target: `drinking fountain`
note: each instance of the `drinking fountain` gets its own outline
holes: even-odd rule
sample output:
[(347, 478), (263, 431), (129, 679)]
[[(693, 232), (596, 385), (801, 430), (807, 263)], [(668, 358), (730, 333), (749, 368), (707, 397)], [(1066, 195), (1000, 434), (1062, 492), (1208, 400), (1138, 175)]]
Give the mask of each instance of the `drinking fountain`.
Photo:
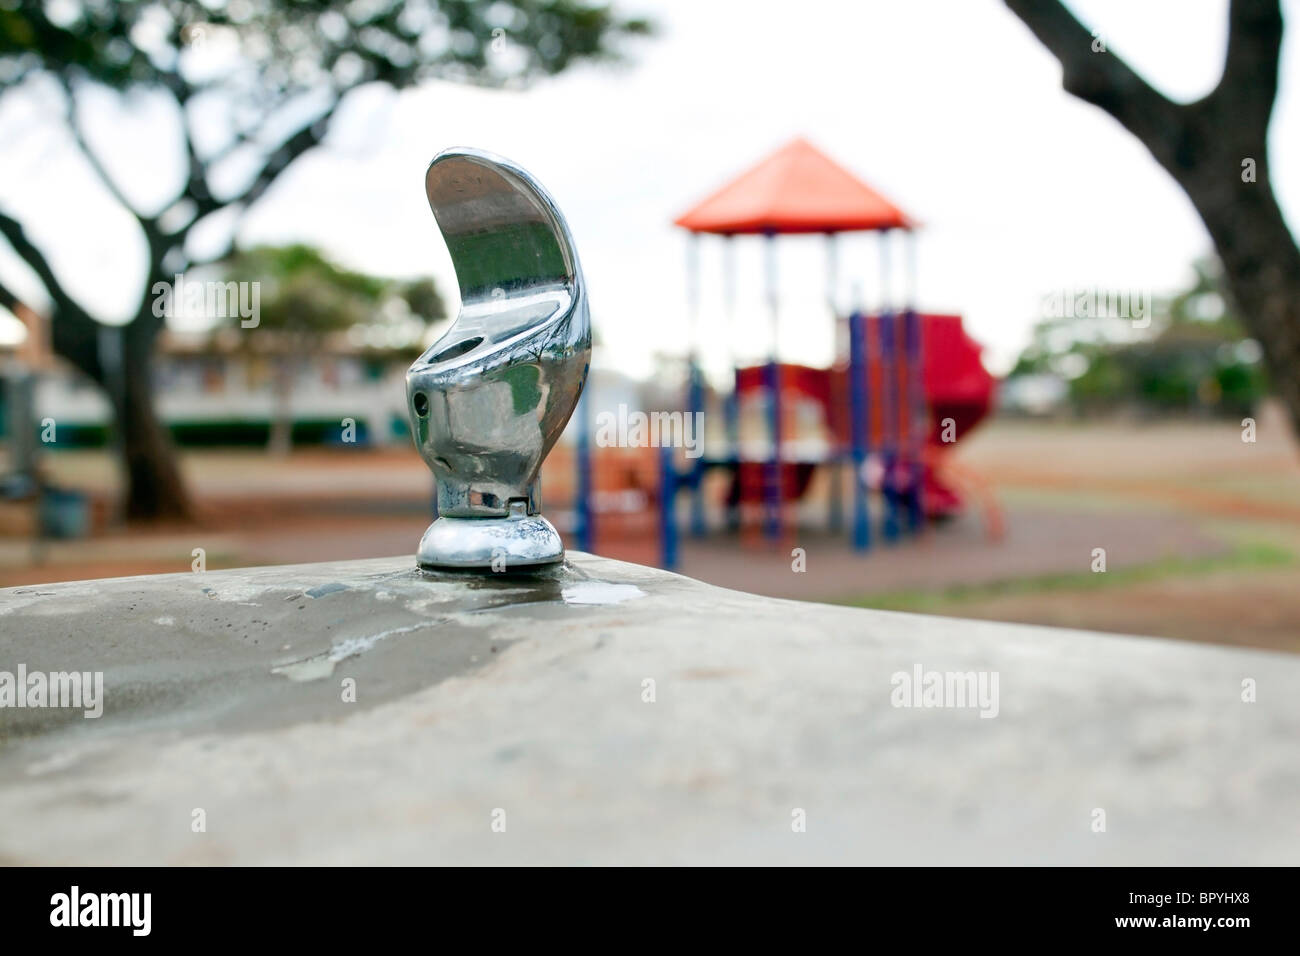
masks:
[(570, 231), (552, 198), (528, 172), (506, 159), (476, 149), (454, 148), (435, 155), (425, 176), (425, 193), (452, 260), (461, 297), (461, 310), (449, 330), (412, 364), (406, 378), (408, 408), (415, 445), (436, 479), (437, 516), (420, 540), (416, 560), (421, 568), (514, 571), (543, 567), (563, 560), (563, 542), (553, 525), (540, 513), (539, 469), (575, 409), (588, 372), (591, 352), (590, 319), (582, 273)]

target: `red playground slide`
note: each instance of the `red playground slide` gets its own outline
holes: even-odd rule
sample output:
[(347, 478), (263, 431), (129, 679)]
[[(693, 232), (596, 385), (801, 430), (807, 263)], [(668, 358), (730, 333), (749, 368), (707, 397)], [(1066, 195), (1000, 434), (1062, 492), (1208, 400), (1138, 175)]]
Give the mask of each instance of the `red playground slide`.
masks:
[[(964, 504), (958, 491), (942, 480), (943, 464), (954, 444), (970, 432), (991, 410), (996, 382), (981, 362), (981, 346), (965, 333), (960, 315), (920, 314), (922, 333), (923, 388), (928, 422), (923, 460), (923, 504), (927, 518), (940, 519), (959, 514)], [(841, 448), (848, 448), (850, 414), (848, 368), (824, 369), (789, 364), (781, 366), (782, 406), (788, 409), (798, 402), (811, 400), (822, 406), (827, 428)], [(870, 448), (875, 452), (887, 446), (898, 430), (897, 422), (885, 423), (885, 410), (893, 407), (896, 391), (887, 399), (882, 393), (884, 381), (895, 381), (897, 366), (886, 369), (880, 359), (879, 334), (875, 319), (868, 319), (868, 359), (866, 367)], [(799, 498), (807, 488), (813, 463), (786, 461), (782, 482), (783, 499)], [(736, 385), (741, 398), (761, 392), (766, 378), (762, 367), (736, 369)], [(761, 497), (760, 483), (738, 475), (731, 494), (747, 501)], [(751, 471), (761, 467), (759, 463), (751, 463)], [(786, 440), (792, 435), (783, 427)]]

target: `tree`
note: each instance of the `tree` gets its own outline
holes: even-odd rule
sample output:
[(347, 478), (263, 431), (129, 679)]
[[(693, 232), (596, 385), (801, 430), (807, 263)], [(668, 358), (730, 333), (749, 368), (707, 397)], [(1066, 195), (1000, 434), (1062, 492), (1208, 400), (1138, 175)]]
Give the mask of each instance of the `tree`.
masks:
[[(620, 38), (649, 30), (645, 21), (621, 19), (608, 7), (575, 0), (369, 0), (70, 0), (57, 4), (36, 0), (0, 1), (0, 96), (25, 87), (53, 86), (61, 95), (68, 132), (108, 191), (135, 218), (146, 244), (147, 267), (134, 315), (106, 350), (105, 326), (66, 290), (46, 251), (35, 246), (19, 220), (0, 207), (0, 233), (47, 292), (52, 349), (105, 390), (113, 409), (126, 484), (126, 515), (135, 519), (184, 517), (190, 507), (168, 434), (156, 418), (151, 391), (152, 354), (165, 318), (156, 314), (151, 289), (185, 270), (223, 258), (232, 247), (240, 219), (299, 156), (320, 144), (345, 97), (365, 84), (380, 83), (399, 89), (433, 78), (493, 85), (521, 85), (581, 61), (617, 58)], [(155, 209), (137, 209), (109, 173), (101, 151), (84, 133), (81, 118), (87, 96), (98, 89), (124, 96), (143, 90), (163, 92), (175, 105), (175, 127), (186, 170), (171, 199)], [(196, 227), (209, 222), (224, 224), (230, 236), (224, 247), (200, 260), (188, 240)], [(195, 134), (200, 111), (209, 125), (219, 113), (225, 126), (223, 141), (213, 145)], [(35, 310), (0, 280), (0, 304), (21, 317)], [(235, 189), (216, 186), (232, 171), (246, 171)]]
[(1300, 435), (1300, 251), (1271, 189), (1266, 136), (1277, 92), (1283, 23), (1279, 0), (1231, 0), (1226, 59), (1219, 83), (1206, 97), (1188, 104), (1175, 103), (1156, 90), (1082, 25), (1058, 0), (1005, 0), (1007, 5), (1062, 64), (1064, 90), (1110, 114), (1145, 145), (1155, 159), (1183, 188), (1206, 226), (1224, 269), (1226, 284), (1242, 322), (1261, 345), (1273, 385), (1287, 409), (1295, 431)]
[[(259, 283), (256, 332), (241, 330), (240, 339), (247, 349), (271, 358), (274, 406), (267, 448), (274, 454), (286, 454), (292, 446), (293, 419), (290, 404), (293, 382), (302, 363), (329, 335), (361, 326), (392, 325), (400, 321), (413, 320), (419, 330), (446, 316), (446, 309), (434, 283), (429, 278), (410, 281), (384, 279), (347, 270), (328, 260), (319, 250), (301, 243), (282, 247), (262, 246), (240, 251), (221, 264), (227, 281)], [(230, 320), (237, 329), (245, 320), (235, 315)]]
[(1119, 301), (1119, 293), (1086, 293), (1098, 306), (1092, 310), (1073, 309), (1064, 315), (1054, 307), (1034, 326), (1032, 339), (1008, 377), (1047, 374), (1063, 379), (1072, 408), (1083, 414), (1124, 410), (1147, 416), (1166, 414), (1214, 414), (1236, 418), (1254, 414), (1255, 405), (1267, 392), (1268, 383), (1260, 367), (1260, 349), (1225, 302), (1222, 271), (1216, 259), (1195, 262), (1193, 283), (1172, 296), (1149, 303), (1149, 321), (1141, 326), (1108, 306)]

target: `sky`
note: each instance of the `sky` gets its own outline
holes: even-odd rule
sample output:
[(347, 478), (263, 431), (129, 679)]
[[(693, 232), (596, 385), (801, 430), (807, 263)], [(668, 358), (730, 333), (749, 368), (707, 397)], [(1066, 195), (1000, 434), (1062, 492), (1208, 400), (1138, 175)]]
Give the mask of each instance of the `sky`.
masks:
[[(710, 374), (721, 379), (734, 361), (764, 357), (772, 348), (759, 239), (735, 239), (739, 309), (732, 327), (723, 314), (722, 240), (702, 240), (700, 322), (688, 321), (684, 234), (670, 225), (674, 217), (795, 136), (807, 138), (925, 225), (917, 237), (917, 292), (920, 308), (961, 313), (994, 372), (1006, 370), (1024, 345), (1046, 296), (1083, 288), (1172, 291), (1190, 280), (1190, 263), (1210, 250), (1209, 238), (1184, 194), (1133, 137), (1108, 116), (1061, 91), (1059, 64), (998, 0), (805, 0), (797, 5), (769, 0), (645, 0), (620, 7), (655, 19), (659, 34), (629, 46), (629, 62), (619, 67), (581, 67), (517, 93), (433, 83), (401, 93), (363, 89), (338, 117), (326, 145), (297, 161), (244, 220), (241, 243), (309, 241), (350, 267), (395, 276), (433, 275), (454, 303), (454, 275), (423, 195), (423, 170), (435, 152), (452, 145), (479, 147), (509, 157), (531, 171), (552, 193), (571, 226), (586, 276), (602, 364), (639, 377), (653, 374), (655, 353), (682, 355), (696, 342)], [(75, 294), (107, 321), (125, 321), (144, 272), (143, 246), (132, 221), (113, 205), (41, 103), (9, 101), (0, 114), (0, 205), (27, 223)], [(1227, 0), (1072, 0), (1075, 13), (1166, 96), (1186, 102), (1209, 92), (1218, 80), (1226, 37)], [(834, 326), (826, 301), (824, 238), (780, 239), (779, 354), (787, 361), (825, 364), (834, 352)], [(140, 198), (180, 180), (172, 151), (158, 148), (171, 118), (146, 102), (123, 109), (104, 98), (86, 121), (128, 194)], [(1300, 67), (1295, 26), (1284, 44), (1282, 84), (1269, 137), (1274, 187), (1293, 225), (1300, 202)], [(878, 303), (882, 290), (879, 241), (862, 234), (841, 240), (838, 305)], [(15, 256), (0, 247), (0, 277), (36, 299), (40, 293)], [(902, 247), (894, 246), (889, 284), (895, 300), (903, 289)], [(1284, 13), (1300, 25), (1300, 2), (1286, 0)], [(16, 335), (13, 320), (0, 314), (0, 337)]]

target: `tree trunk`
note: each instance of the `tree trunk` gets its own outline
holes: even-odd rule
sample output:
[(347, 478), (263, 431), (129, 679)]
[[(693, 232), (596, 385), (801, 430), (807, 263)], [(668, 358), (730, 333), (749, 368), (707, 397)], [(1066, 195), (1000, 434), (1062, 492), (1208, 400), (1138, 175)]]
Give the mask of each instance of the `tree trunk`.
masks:
[(139, 521), (191, 518), (192, 511), (171, 438), (164, 424), (159, 421), (155, 411), (151, 382), (152, 358), (149, 352), (138, 353), (128, 348), (126, 352), (124, 388), (112, 400), (115, 412), (126, 485), (125, 513), (128, 520)]
[(273, 374), (273, 405), (268, 436), (268, 452), (277, 457), (287, 457), (292, 450), (293, 420), (291, 395), (293, 386), (293, 357), (281, 354), (274, 359)]
[(169, 434), (156, 416), (152, 392), (152, 351), (159, 324), (144, 312), (120, 331), (120, 369), (115, 369), (101, 352), (104, 327), (68, 299), (57, 306), (51, 323), (53, 352), (64, 358), (103, 389), (113, 413), (117, 445), (125, 487), (124, 513), (129, 520), (190, 519), (192, 510)]
[[(1229, 291), (1243, 324), (1262, 346), (1273, 389), (1286, 408), (1296, 435), (1300, 435), (1300, 253), (1271, 189), (1262, 155), (1258, 158), (1260, 174), (1255, 182), (1241, 181), (1241, 161), (1252, 156), (1222, 155), (1219, 162), (1177, 176), (1205, 225), (1223, 265)], [(1205, 136), (1212, 136), (1214, 131), (1207, 128)]]
[(1300, 436), (1300, 251), (1271, 190), (1267, 150), (1268, 129), (1277, 92), (1283, 21), (1279, 0), (1231, 0), (1228, 45), (1221, 81), (1209, 95), (1191, 104), (1175, 104), (1156, 91), (1120, 58), (1097, 44), (1092, 34), (1057, 0), (1005, 0), (1006, 4), (1062, 63), (1064, 90), (1108, 112), (1138, 138), (1185, 191), (1205, 225), (1224, 268), (1228, 291), (1246, 327), (1262, 346), (1273, 387), (1287, 409), (1294, 431)]

